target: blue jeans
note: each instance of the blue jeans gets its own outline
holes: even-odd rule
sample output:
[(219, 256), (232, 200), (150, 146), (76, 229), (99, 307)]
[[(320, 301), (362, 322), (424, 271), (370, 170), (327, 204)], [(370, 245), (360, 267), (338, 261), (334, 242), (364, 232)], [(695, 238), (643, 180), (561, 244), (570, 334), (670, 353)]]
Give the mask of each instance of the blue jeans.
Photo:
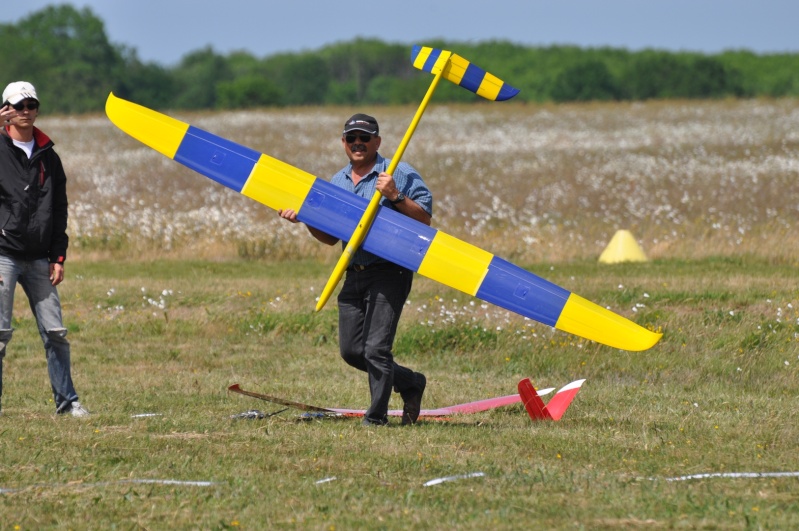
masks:
[(11, 326), (16, 284), (20, 284), (28, 298), (31, 309), (35, 317), (46, 354), (49, 376), (57, 412), (65, 412), (69, 410), (73, 401), (78, 399), (71, 376), (70, 355), (70, 345), (66, 338), (67, 330), (63, 325), (61, 307), (57, 290), (50, 281), (49, 263), (47, 259), (29, 261), (0, 255), (0, 396), (2, 396), (2, 366), (7, 344), (11, 341), (13, 330)]
[(392, 350), (398, 323), (406, 300), (411, 290), (413, 272), (392, 264), (386, 264), (373, 268), (368, 268), (362, 271), (348, 270), (338, 298), (339, 316), (339, 343), (341, 357), (350, 365), (368, 374), (371, 398), (371, 403), (364, 418), (375, 424), (384, 424), (388, 422), (387, 413), (392, 388), (400, 393), (414, 387), (416, 383), (414, 372), (394, 362)]

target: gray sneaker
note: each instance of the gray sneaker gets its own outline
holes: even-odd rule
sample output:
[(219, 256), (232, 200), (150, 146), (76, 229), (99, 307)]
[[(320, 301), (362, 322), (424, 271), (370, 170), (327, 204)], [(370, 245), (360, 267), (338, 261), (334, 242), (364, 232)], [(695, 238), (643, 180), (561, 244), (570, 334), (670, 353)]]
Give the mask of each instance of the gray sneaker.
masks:
[(71, 405), (71, 415), (74, 417), (86, 417), (90, 416), (89, 411), (78, 401), (74, 401)]

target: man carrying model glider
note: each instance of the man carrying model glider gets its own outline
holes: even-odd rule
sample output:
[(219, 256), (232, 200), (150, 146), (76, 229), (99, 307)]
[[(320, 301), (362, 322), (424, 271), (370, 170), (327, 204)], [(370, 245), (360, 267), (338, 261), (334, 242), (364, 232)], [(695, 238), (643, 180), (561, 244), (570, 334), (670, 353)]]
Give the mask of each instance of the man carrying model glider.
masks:
[[(346, 277), (338, 298), (339, 314), (339, 341), (341, 357), (350, 365), (368, 374), (372, 402), (364, 417), (363, 425), (384, 425), (388, 423), (387, 411), (392, 388), (401, 395), (403, 402), (402, 424), (414, 424), (418, 418), (426, 382), (424, 375), (397, 364), (394, 360), (392, 349), (399, 319), (412, 285), (413, 272), (358, 248), (346, 272)], [(430, 226), (432, 211), (432, 195), (416, 170), (407, 163), (400, 163), (392, 175), (385, 172), (391, 162), (377, 153), (381, 143), (378, 123), (373, 117), (363, 114), (354, 114), (345, 124), (341, 142), (350, 163), (332, 177), (331, 183), (365, 198), (371, 198), (377, 190), (382, 196), (380, 204)], [(329, 245), (335, 245), (339, 239), (309, 226), (308, 231), (318, 240)], [(297, 213), (291, 209), (280, 209), (279, 216), (292, 222), (297, 223)]]

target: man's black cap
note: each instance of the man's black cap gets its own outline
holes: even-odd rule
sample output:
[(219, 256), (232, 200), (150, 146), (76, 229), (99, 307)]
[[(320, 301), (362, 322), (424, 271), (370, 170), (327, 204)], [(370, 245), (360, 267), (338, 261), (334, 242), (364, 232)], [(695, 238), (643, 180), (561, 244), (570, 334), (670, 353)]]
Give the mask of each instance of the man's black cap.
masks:
[(345, 134), (351, 131), (363, 131), (373, 135), (379, 135), (379, 127), (375, 118), (365, 114), (358, 113), (349, 118), (345, 123), (343, 133)]

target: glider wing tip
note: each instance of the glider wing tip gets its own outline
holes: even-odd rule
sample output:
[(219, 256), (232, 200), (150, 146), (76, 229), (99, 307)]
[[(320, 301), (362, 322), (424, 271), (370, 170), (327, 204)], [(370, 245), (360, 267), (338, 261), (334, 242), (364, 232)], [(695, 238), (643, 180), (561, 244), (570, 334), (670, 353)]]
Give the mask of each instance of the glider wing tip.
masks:
[(113, 105), (118, 98), (115, 96), (113, 92), (109, 92), (105, 105), (106, 115), (109, 111), (112, 104)]
[(641, 351), (647, 350), (655, 346), (662, 338), (663, 334), (659, 332), (651, 332), (650, 336), (642, 348), (638, 349)]
[(624, 334), (620, 331), (616, 331), (612, 334), (602, 334), (598, 337), (594, 335), (589, 336), (578, 333), (575, 334), (610, 347), (632, 352), (640, 352), (645, 351), (655, 346), (661, 340), (663, 333), (653, 332), (635, 324), (635, 329), (631, 330), (627, 330)]

